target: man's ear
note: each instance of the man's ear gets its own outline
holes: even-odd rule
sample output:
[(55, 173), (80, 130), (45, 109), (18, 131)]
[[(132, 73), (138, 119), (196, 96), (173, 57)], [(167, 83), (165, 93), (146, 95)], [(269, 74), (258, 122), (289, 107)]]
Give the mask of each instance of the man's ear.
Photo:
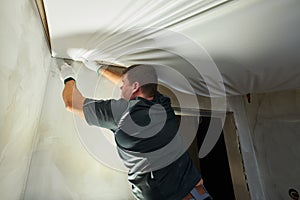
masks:
[(133, 85), (133, 93), (139, 90), (140, 86), (140, 83), (138, 82), (134, 82)]

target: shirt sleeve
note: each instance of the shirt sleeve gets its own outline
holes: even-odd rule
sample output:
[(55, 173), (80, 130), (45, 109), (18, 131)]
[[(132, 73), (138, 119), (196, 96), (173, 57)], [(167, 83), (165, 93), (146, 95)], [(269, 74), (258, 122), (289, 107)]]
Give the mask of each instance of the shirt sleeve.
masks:
[(101, 127), (113, 130), (117, 128), (120, 119), (123, 113), (124, 113), (128, 106), (128, 102), (127, 101), (123, 99), (115, 100), (114, 99), (108, 100), (95, 100), (86, 98), (84, 102), (83, 109), (84, 115), (87, 122), (90, 125)]

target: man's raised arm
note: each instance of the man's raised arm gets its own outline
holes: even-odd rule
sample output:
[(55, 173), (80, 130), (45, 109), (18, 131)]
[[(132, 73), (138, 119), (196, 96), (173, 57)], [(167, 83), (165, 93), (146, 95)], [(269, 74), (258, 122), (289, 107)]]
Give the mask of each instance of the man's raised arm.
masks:
[(64, 63), (61, 67), (61, 77), (64, 82), (65, 86), (63, 90), (62, 96), (67, 110), (76, 114), (83, 118), (84, 118), (83, 107), (83, 105), (85, 98), (80, 92), (76, 86), (75, 74), (71, 66), (66, 63)]

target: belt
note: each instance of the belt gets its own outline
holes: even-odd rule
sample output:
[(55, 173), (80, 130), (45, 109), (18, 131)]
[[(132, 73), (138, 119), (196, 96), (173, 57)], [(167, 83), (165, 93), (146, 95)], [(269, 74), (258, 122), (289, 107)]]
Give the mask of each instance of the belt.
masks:
[(210, 200), (212, 199), (210, 195), (208, 193), (205, 188), (201, 183), (200, 185), (194, 186), (196, 187), (192, 189), (189, 194), (184, 197), (183, 200)]

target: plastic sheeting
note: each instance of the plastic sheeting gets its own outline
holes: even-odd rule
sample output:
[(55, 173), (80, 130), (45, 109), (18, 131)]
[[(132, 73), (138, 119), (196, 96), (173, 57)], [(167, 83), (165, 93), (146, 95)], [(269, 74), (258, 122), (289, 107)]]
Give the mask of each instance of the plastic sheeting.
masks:
[[(187, 87), (185, 81), (178, 79), (169, 72), (162, 73), (164, 83), (186, 93), (194, 93), (204, 96), (224, 96), (224, 86), (226, 95), (235, 95), (276, 91), (296, 88), (300, 88), (300, 77), (299, 59), (297, 54), (300, 50), (300, 23), (299, 2), (291, 0), (283, 1), (192, 1), (174, 1), (169, 2), (144, 0), (136, 2), (126, 1), (119, 2), (115, 1), (93, 1), (81, 3), (72, 1), (72, 7), (66, 7), (68, 1), (61, 2), (45, 1), (51, 35), (52, 51), (54, 56), (72, 58), (76, 60), (83, 56), (93, 60), (105, 60), (117, 62), (126, 66), (138, 63), (151, 63), (174, 69), (184, 77), (192, 87), (194, 91)], [(202, 12), (205, 7), (212, 5), (221, 4), (223, 5), (206, 12)], [(105, 9), (100, 12), (96, 11), (97, 7)], [(175, 78), (165, 79), (169, 77)]]

